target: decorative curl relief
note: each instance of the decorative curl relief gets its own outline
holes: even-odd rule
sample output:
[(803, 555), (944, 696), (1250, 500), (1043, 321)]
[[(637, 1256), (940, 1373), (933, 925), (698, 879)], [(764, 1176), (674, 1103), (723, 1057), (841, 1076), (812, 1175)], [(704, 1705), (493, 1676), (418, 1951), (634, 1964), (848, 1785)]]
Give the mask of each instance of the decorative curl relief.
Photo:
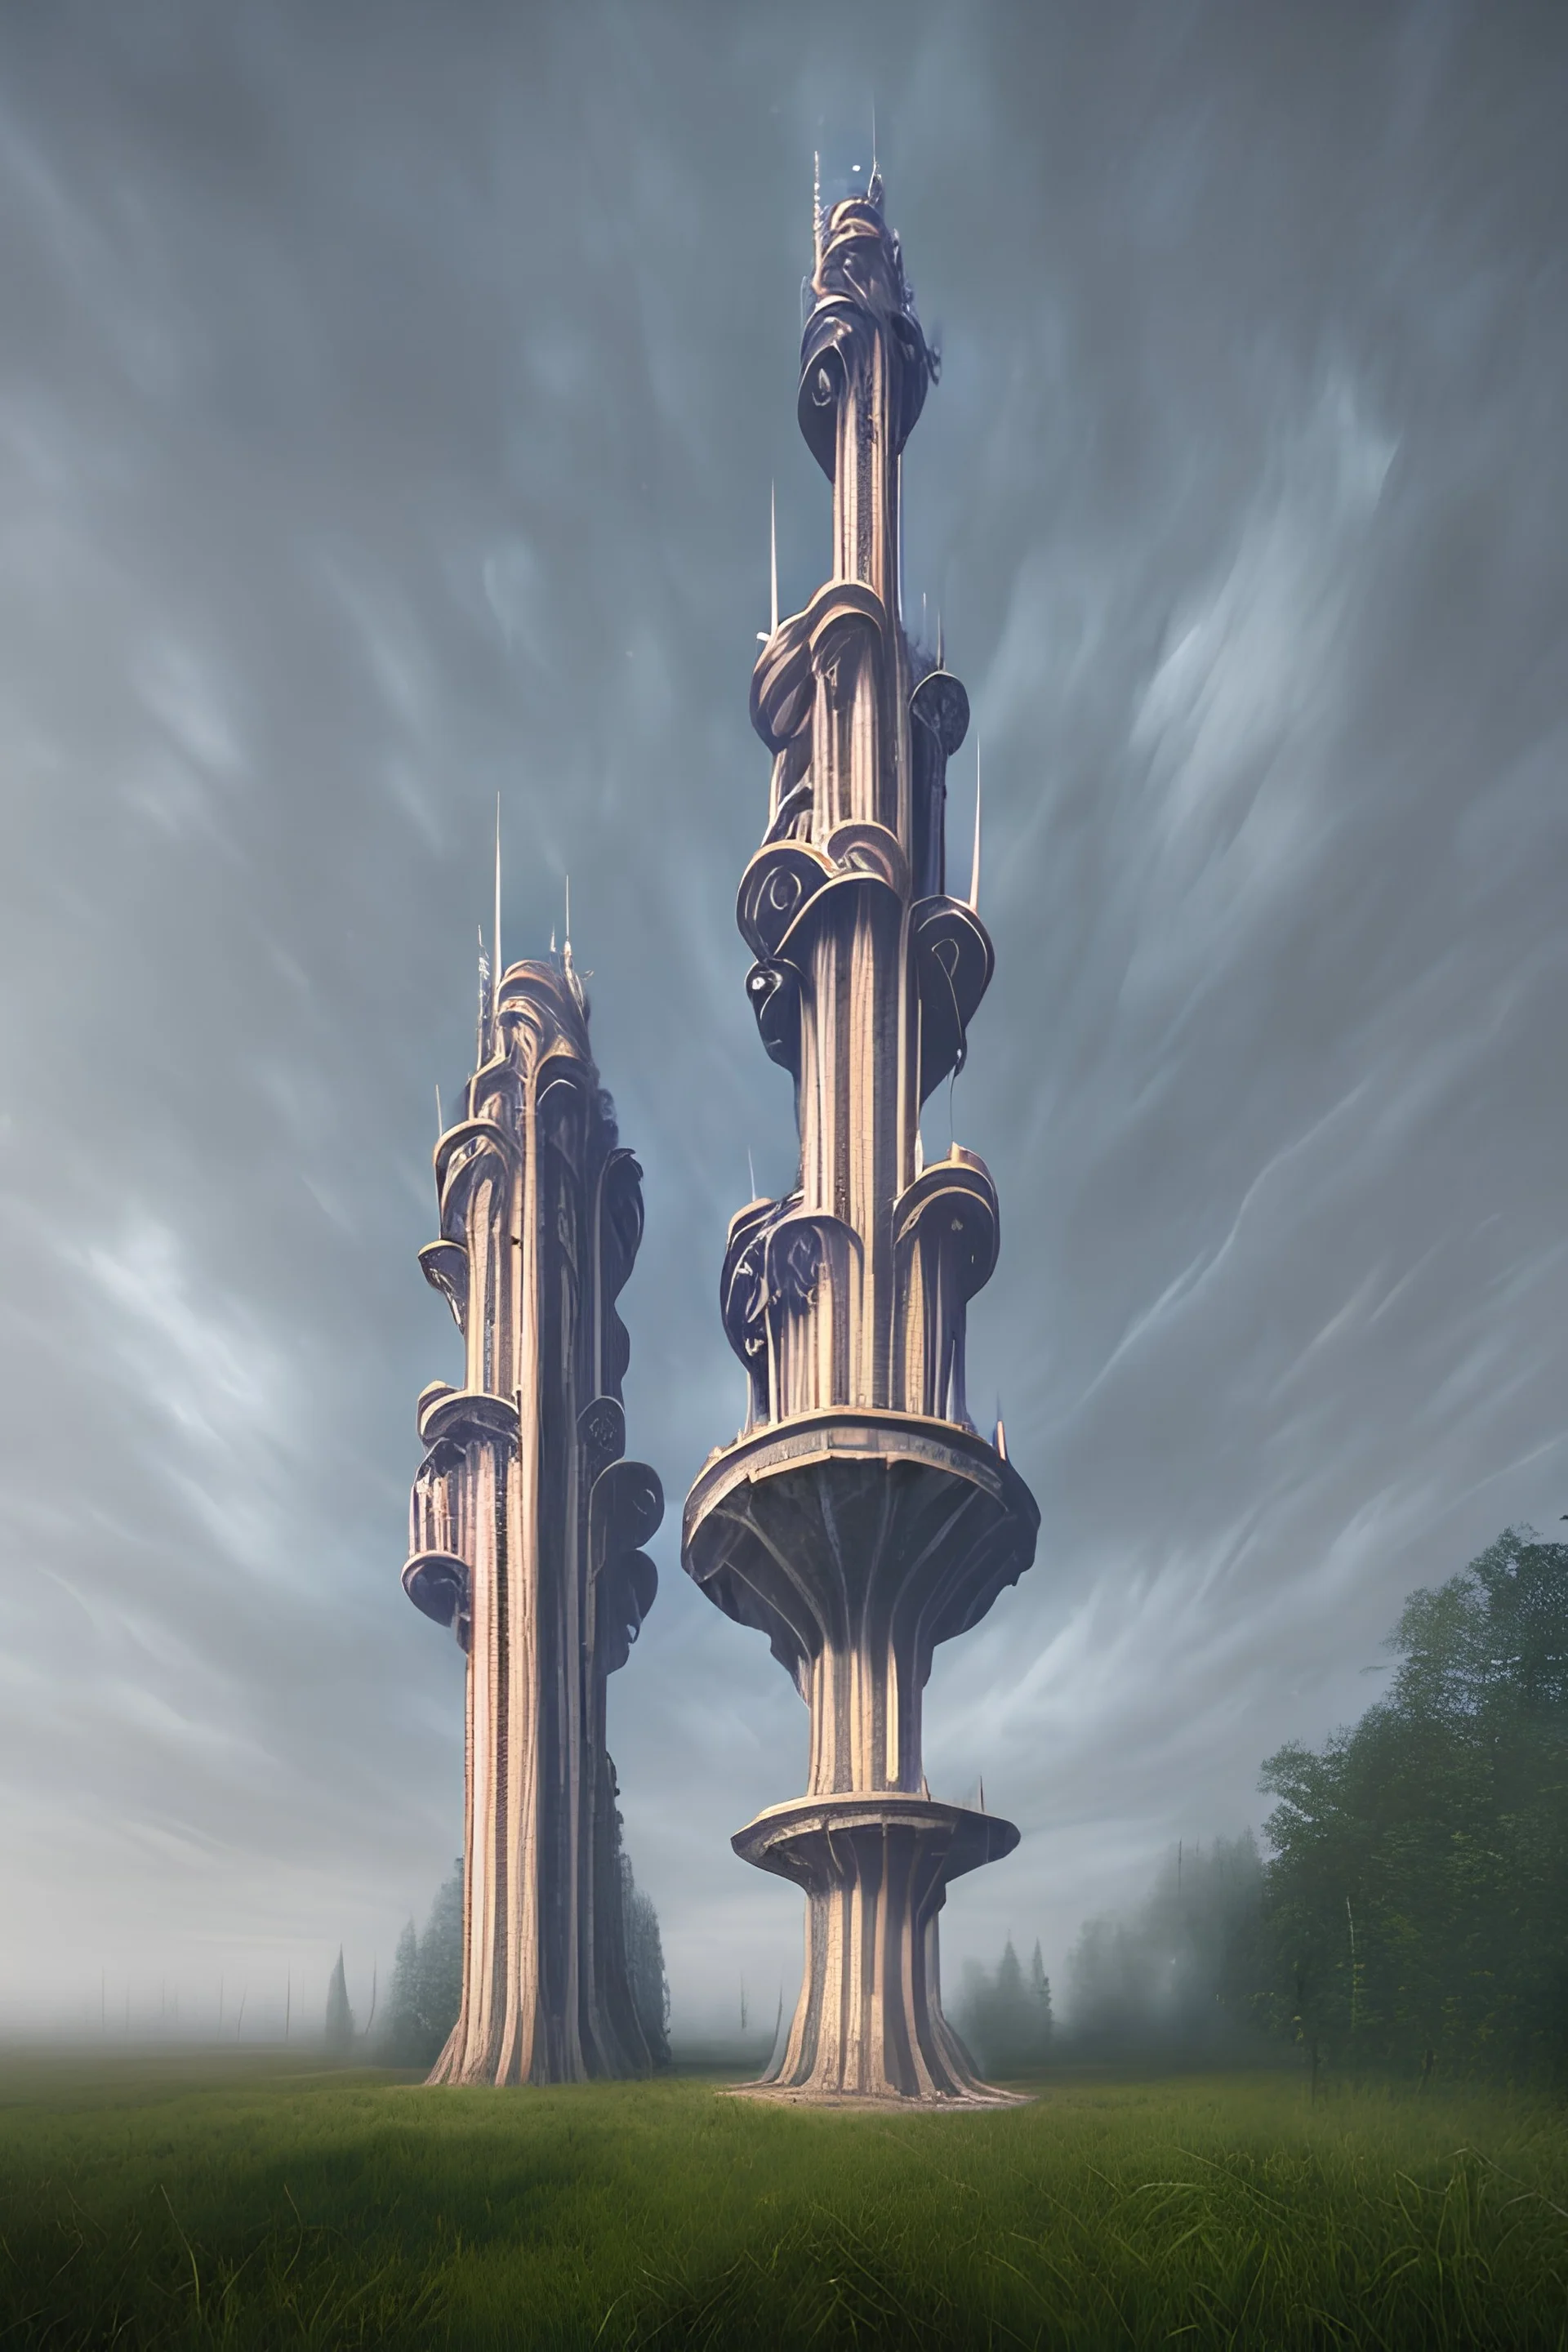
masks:
[(911, 911), (911, 931), (921, 1011), (920, 1098), (923, 1102), (948, 1074), (962, 1068), (966, 1056), (968, 1030), (992, 977), (995, 958), (989, 934), (976, 913), (963, 902), (945, 897), (919, 901)]
[(902, 1195), (894, 1212), (895, 1328), (900, 1403), (905, 1410), (970, 1425), (963, 1381), (967, 1303), (991, 1278), (999, 1251), (999, 1214), (995, 1189), (989, 1172), (976, 1156), (958, 1150), (928, 1169)]
[(967, 736), (970, 719), (968, 697), (960, 681), (944, 668), (927, 674), (915, 688), (909, 703), (910, 719), (912, 859), (915, 889), (921, 897), (938, 896), (945, 890), (945, 824), (947, 762)]
[(808, 844), (785, 840), (764, 846), (752, 856), (742, 875), (737, 903), (737, 923), (756, 959), (764, 962), (776, 955), (807, 903), (831, 879), (833, 869), (822, 854)]

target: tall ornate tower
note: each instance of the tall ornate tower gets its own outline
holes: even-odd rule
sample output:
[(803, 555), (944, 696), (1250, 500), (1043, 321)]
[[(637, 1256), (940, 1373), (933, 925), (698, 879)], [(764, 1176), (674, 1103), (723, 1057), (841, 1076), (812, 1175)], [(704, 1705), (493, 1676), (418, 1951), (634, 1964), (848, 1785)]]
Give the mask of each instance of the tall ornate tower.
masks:
[(468, 1655), (464, 1964), (460, 2017), (430, 2079), (441, 2083), (543, 2083), (642, 2074), (664, 2055), (661, 2021), (638, 2012), (628, 1974), (616, 1782), (605, 1743), (606, 1676), (624, 1663), (658, 1587), (655, 1565), (641, 1549), (663, 1517), (660, 1482), (647, 1465), (626, 1460), (621, 1391), (630, 1348), (615, 1303), (631, 1270), (643, 1230), (639, 1168), (624, 1148), (590, 1052), (585, 999), (567, 947), (560, 961), (520, 961), (481, 990), (478, 1068), (467, 1085), (464, 1115), (440, 1137), (434, 1157), (441, 1236), (420, 1252), (426, 1278), (446, 1296), (466, 1343), (465, 1385), (431, 1384), (418, 1401), (419, 1433), (428, 1450), (414, 1485), (405, 1588), (418, 1608), (455, 1632)]
[(900, 614), (900, 455), (935, 373), (876, 181), (820, 220), (798, 401), (802, 434), (834, 487), (834, 574), (799, 614), (774, 625), (752, 675), (752, 719), (773, 758), (767, 831), (741, 883), (737, 920), (755, 960), (746, 983), (766, 1054), (795, 1077), (800, 1146), (797, 1188), (782, 1201), (754, 1200), (732, 1220), (721, 1277), (722, 1321), (750, 1381), (749, 1419), (738, 1440), (711, 1455), (686, 1502), (683, 1559), (689, 1573), (727, 1614), (764, 1633), (810, 1708), (808, 1793), (766, 1811), (732, 1840), (738, 1854), (801, 1885), (808, 1896), (805, 1980), (773, 2085), (802, 2095), (959, 2099), (986, 2095), (941, 2011), (936, 1925), (948, 1882), (1017, 1844), (1012, 1823), (930, 1797), (921, 1762), (921, 1703), (935, 1644), (970, 1629), (1032, 1561), (1039, 1513), (1004, 1449), (977, 1433), (964, 1398), (965, 1309), (998, 1256), (997, 1195), (983, 1161), (955, 1143), (942, 1160), (922, 1160), (921, 1106), (963, 1062), (969, 1025), (993, 972), (993, 948), (974, 907), (947, 893), (944, 847), (945, 767), (968, 730), (968, 702), (959, 681), (910, 644)]

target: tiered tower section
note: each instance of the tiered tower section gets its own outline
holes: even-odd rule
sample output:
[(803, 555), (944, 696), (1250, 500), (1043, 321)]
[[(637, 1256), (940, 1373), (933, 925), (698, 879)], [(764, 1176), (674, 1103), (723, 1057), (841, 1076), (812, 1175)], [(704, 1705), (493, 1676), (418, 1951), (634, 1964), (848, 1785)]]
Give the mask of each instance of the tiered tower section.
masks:
[(616, 1775), (605, 1744), (606, 1677), (625, 1661), (657, 1590), (657, 1570), (642, 1548), (663, 1516), (660, 1482), (648, 1465), (626, 1460), (622, 1384), (630, 1349), (615, 1303), (632, 1268), (643, 1228), (639, 1167), (618, 1136), (589, 1047), (586, 1004), (567, 950), (561, 961), (514, 963), (481, 1004), (479, 1066), (467, 1085), (464, 1115), (440, 1137), (434, 1158), (441, 1236), (420, 1253), (426, 1278), (446, 1296), (466, 1342), (464, 1386), (433, 1383), (419, 1399), (419, 1433), (428, 1450), (414, 1486), (405, 1588), (420, 1610), (454, 1631), (468, 1656), (464, 1966), (460, 2016), (431, 2081), (520, 2084), (643, 2074), (665, 2056), (660, 2022), (639, 2017), (628, 1975)]
[(994, 968), (992, 944), (975, 909), (945, 887), (946, 763), (967, 732), (968, 703), (958, 679), (910, 646), (899, 607), (900, 455), (935, 373), (874, 182), (868, 195), (837, 204), (820, 227), (798, 402), (800, 429), (833, 486), (835, 576), (767, 639), (752, 677), (752, 715), (774, 760), (766, 836), (742, 881), (737, 919), (755, 959), (746, 982), (766, 1053), (795, 1077), (801, 1152), (796, 1189), (784, 1201), (754, 1200), (732, 1221), (721, 1284), (724, 1327), (750, 1381), (747, 1427), (704, 1466), (685, 1507), (684, 1565), (721, 1609), (766, 1635), (810, 1709), (808, 1793), (764, 1812), (732, 1841), (740, 1855), (803, 1886), (808, 1897), (805, 1980), (772, 2086), (800, 2095), (957, 2100), (987, 2095), (941, 2011), (936, 1925), (948, 1882), (1017, 1844), (1012, 1823), (930, 1797), (921, 1766), (921, 1706), (935, 1644), (970, 1629), (1032, 1561), (1039, 1514), (1004, 1448), (978, 1434), (964, 1399), (965, 1310), (998, 1256), (997, 1195), (983, 1161), (955, 1144), (941, 1161), (922, 1161), (921, 1106), (963, 1064), (969, 1026)]

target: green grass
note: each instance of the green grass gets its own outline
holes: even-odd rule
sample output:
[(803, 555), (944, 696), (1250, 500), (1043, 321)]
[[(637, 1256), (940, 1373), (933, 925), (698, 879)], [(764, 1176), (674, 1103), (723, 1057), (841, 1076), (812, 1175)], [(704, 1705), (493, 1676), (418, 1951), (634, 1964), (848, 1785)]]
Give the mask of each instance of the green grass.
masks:
[(1137, 2083), (1059, 2079), (1026, 2108), (972, 2115), (814, 2114), (721, 2096), (712, 2082), (689, 2079), (546, 2092), (423, 2092), (385, 2074), (288, 2071), (278, 2062), (38, 2062), (0, 2066), (0, 2347), (95, 2346), (1015, 2347), (1568, 2346), (1568, 2117), (1521, 2099), (1339, 2092), (1311, 2106), (1298, 2078), (1253, 2074)]

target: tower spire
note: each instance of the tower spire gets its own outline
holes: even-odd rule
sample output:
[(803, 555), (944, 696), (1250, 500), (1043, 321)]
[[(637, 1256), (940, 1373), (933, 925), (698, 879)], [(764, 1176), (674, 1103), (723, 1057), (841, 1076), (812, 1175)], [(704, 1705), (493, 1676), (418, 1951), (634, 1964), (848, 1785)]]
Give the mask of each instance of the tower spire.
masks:
[(494, 964), (492, 989), (492, 1026), (499, 1018), (499, 993), (503, 967), (501, 950), (501, 798), (498, 790), (496, 804), (492, 947)]
[[(754, 961), (745, 983), (767, 1056), (792, 1075), (800, 1148), (794, 1186), (781, 1200), (751, 1199), (731, 1221), (720, 1287), (724, 1330), (746, 1376), (745, 1425), (705, 1464), (686, 1504), (682, 1563), (716, 1606), (766, 1636), (811, 1710), (807, 1789), (797, 1801), (771, 1806), (731, 1841), (740, 1856), (805, 1888), (810, 1906), (806, 1967), (792, 2030), (769, 2065), (769, 2084), (801, 2099), (992, 2100), (941, 2012), (937, 1928), (947, 1882), (1013, 1850), (1016, 1827), (975, 1808), (932, 1800), (922, 1767), (921, 1712), (935, 1645), (973, 1626), (1032, 1561), (1040, 1514), (1016, 1470), (979, 1432), (965, 1399), (966, 1309), (996, 1260), (998, 1213), (994, 1182), (973, 1150), (924, 1162), (919, 1113), (959, 1066), (992, 969), (992, 946), (973, 908), (948, 889), (945, 850), (948, 762), (971, 724), (967, 695), (950, 674), (910, 677), (900, 614), (901, 452), (935, 373), (904, 278), (900, 244), (864, 192), (822, 213), (817, 180), (815, 304), (804, 326), (796, 420), (833, 492), (833, 571), (805, 608), (810, 643), (754, 667), (751, 713), (774, 763), (764, 839), (742, 877), (737, 919)], [(979, 893), (978, 819), (971, 893)]]

